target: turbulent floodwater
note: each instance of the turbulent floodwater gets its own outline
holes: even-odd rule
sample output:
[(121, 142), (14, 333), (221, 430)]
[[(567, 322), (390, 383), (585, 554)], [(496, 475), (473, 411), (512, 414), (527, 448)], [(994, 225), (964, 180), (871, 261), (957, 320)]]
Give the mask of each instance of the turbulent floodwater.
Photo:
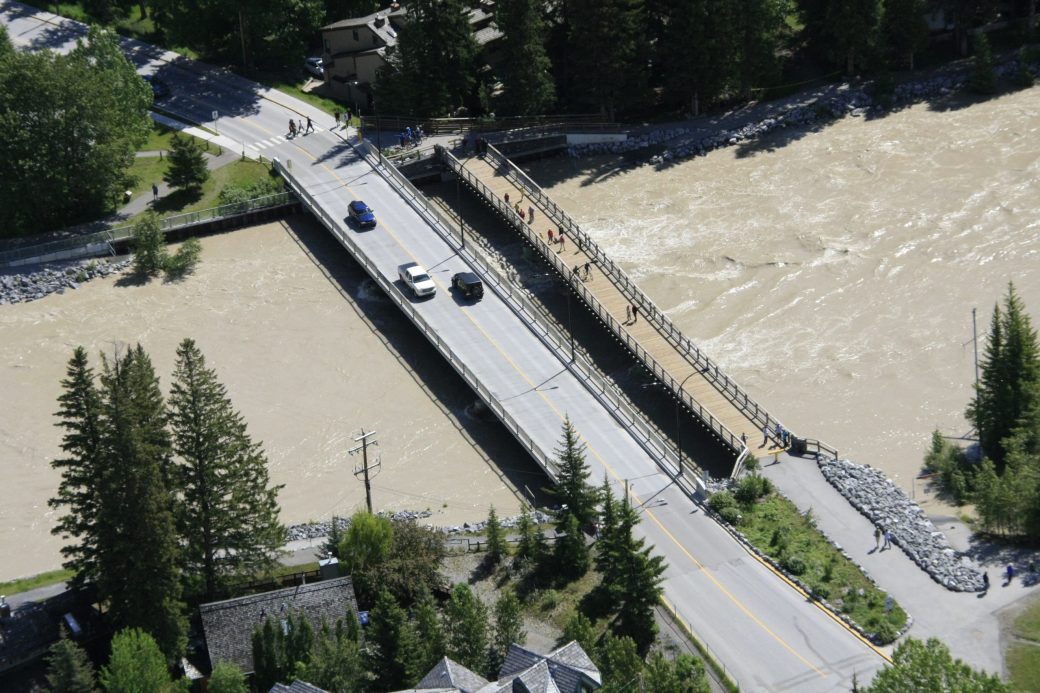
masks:
[(557, 159), (533, 164), (529, 172), (626, 270), (681, 329), (713, 357), (760, 402), (798, 434), (820, 438), (857, 461), (882, 468), (909, 491), (933, 429), (960, 436), (969, 431), (962, 415), (974, 380), (971, 308), (977, 307), (981, 351), (992, 308), (1012, 279), (1034, 317), (1040, 314), (1040, 87), (977, 104), (952, 104), (944, 110), (923, 105), (874, 120), (847, 118), (812, 134), (784, 132), (757, 143), (725, 149), (660, 170), (649, 165), (630, 168), (615, 159)]

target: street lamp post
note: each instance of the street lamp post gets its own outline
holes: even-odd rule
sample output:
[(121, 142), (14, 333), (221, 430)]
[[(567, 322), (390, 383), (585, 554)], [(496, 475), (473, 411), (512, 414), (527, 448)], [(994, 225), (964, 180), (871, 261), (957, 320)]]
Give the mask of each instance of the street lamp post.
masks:
[(575, 276), (575, 272), (572, 270), (569, 276), (568, 285), (566, 289), (568, 327), (568, 331), (570, 342), (570, 359), (573, 363), (575, 359), (575, 345), (572, 322), (571, 296), (572, 290), (570, 283)]
[(683, 456), (681, 444), (681, 431), (680, 408), (682, 403), (681, 396), (685, 383), (692, 377), (697, 374), (696, 370), (686, 376), (683, 380), (680, 385), (675, 407), (676, 431), (676, 441), (679, 470), (681, 476), (683, 467)]

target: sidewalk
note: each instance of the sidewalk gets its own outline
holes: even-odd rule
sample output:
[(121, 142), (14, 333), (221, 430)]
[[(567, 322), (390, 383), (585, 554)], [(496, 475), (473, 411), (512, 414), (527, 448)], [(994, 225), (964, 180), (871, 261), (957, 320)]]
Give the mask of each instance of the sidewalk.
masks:
[[(1030, 596), (1035, 590), (1018, 579), (1005, 588), (1001, 576), (1003, 564), (992, 560), (978, 566), (990, 573), (992, 585), (988, 593), (960, 593), (949, 591), (924, 572), (898, 546), (882, 551), (875, 549), (874, 524), (854, 508), (823, 476), (813, 459), (794, 457), (781, 453), (778, 464), (769, 456), (762, 456), (761, 472), (803, 512), (811, 509), (818, 527), (829, 539), (847, 552), (881, 588), (887, 591), (915, 620), (907, 635), (920, 639), (936, 637), (944, 641), (954, 655), (974, 666), (992, 672), (1003, 673), (1004, 665), (1001, 651), (999, 611), (1021, 599)], [(933, 518), (938, 530), (945, 531), (950, 521)]]

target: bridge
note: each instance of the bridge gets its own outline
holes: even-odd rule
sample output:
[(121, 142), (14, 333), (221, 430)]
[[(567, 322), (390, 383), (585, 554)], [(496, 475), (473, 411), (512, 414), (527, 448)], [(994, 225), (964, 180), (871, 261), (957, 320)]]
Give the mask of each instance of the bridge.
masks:
[[(434, 206), (367, 143), (342, 130), (334, 131), (331, 117), (291, 97), (151, 47), (123, 41), (142, 73), (160, 73), (175, 93), (165, 106), (184, 120), (214, 126), (212, 113), (219, 111), (219, 132), (244, 145), (260, 142), (297, 197), (371, 277), (552, 478), (557, 474), (553, 454), (565, 417), (571, 420), (584, 443), (594, 482), (606, 478), (621, 493), (626, 486), (643, 519), (637, 530), (669, 564), (663, 585), (665, 601), (743, 688), (752, 690), (846, 691), (855, 676), (863, 683), (884, 663), (878, 651), (743, 547), (692, 500), (700, 477), (649, 427), (616, 390), (568, 346), (569, 337), (548, 322), (526, 296), (481, 255), (480, 248), (455, 232)], [(643, 349), (658, 365), (655, 376), (672, 378), (687, 407), (700, 409), (720, 441), (738, 454), (740, 418), (724, 413), (710, 391), (696, 384), (708, 367), (708, 379), (725, 383), (709, 361), (690, 354), (689, 379), (654, 341), (668, 327), (663, 314), (622, 283), (620, 269), (613, 282), (599, 281), (615, 269), (594, 245), (556, 214), (553, 221), (569, 235), (568, 248), (581, 238), (585, 255), (601, 274), (592, 282), (571, 282), (576, 292), (585, 288), (615, 324), (624, 305), (604, 294), (591, 294), (590, 285), (611, 283), (655, 331), (625, 330), (628, 349)], [(19, 47), (66, 49), (85, 28), (16, 3), (2, 1), (0, 17)], [(397, 265), (413, 260), (427, 268), (439, 287), (435, 297), (418, 302), (397, 282)], [(463, 300), (448, 289), (450, 275), (461, 270), (475, 271), (485, 279), (486, 295), (478, 304)], [(380, 224), (373, 230), (356, 230), (346, 222), (348, 202), (361, 198), (375, 208)], [(319, 130), (304, 137), (284, 137), (287, 117), (311, 116)], [(683, 345), (681, 334), (673, 328), (663, 341)], [(551, 210), (547, 201), (538, 207), (547, 215)], [(568, 255), (565, 268), (577, 261)]]

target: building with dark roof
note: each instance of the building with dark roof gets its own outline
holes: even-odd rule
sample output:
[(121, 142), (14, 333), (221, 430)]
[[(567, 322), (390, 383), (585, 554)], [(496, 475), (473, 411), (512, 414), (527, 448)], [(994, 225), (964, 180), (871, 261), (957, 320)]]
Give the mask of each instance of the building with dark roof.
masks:
[(295, 680), (290, 684), (285, 684), (277, 683), (270, 689), (269, 693), (328, 693), (325, 689), (321, 689), (305, 682), (299, 680)]
[(246, 673), (253, 673), (252, 636), (255, 628), (262, 625), (269, 616), (276, 624), (284, 623), (291, 613), (294, 618), (305, 617), (316, 631), (325, 622), (331, 626), (349, 614), (354, 618), (359, 617), (351, 577), (347, 576), (279, 590), (201, 605), (200, 611), (211, 667), (222, 661), (234, 663)]
[(546, 655), (539, 654), (516, 644), (512, 644), (499, 673), (498, 681), (490, 682), (447, 657), (443, 658), (413, 689), (399, 693), (586, 693), (599, 689), (602, 684), (601, 673), (577, 642), (573, 641)]

